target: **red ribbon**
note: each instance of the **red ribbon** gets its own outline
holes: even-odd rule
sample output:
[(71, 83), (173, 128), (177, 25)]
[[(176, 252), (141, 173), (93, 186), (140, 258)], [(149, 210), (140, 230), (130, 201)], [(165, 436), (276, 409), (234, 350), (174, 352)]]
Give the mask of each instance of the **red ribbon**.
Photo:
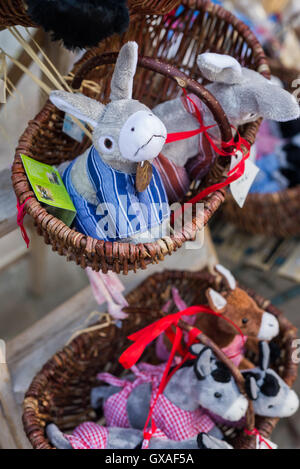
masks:
[[(123, 367), (127, 369), (131, 368), (139, 359), (147, 346), (162, 333), (168, 330), (170, 331), (172, 326), (177, 326), (179, 320), (185, 315), (189, 316), (201, 313), (210, 314), (222, 318), (233, 326), (238, 331), (242, 338), (245, 345), (246, 340), (241, 330), (233, 321), (219, 313), (206, 306), (199, 305), (189, 307), (179, 312), (165, 316), (146, 327), (129, 336), (128, 339), (134, 342), (121, 356), (119, 360)], [(235, 355), (228, 358), (233, 358), (238, 355)]]
[(25, 200), (21, 205), (18, 198), (17, 201), (17, 224), (19, 227), (21, 231), (22, 236), (27, 246), (28, 249), (30, 241), (23, 223), (24, 223), (24, 218), (26, 214), (25, 206), (26, 202), (33, 196), (30, 196), (25, 199)]
[[(194, 101), (188, 96), (186, 90), (183, 88), (183, 93), (185, 94), (185, 98), (191, 102), (195, 110), (196, 115), (201, 127), (193, 131), (173, 133), (168, 134), (167, 137), (166, 143), (169, 143), (190, 138), (201, 133), (204, 133), (206, 138), (214, 150), (218, 155), (227, 157), (235, 155), (239, 151), (243, 154), (242, 158), (233, 169), (228, 172), (226, 180), (208, 187), (189, 200), (189, 204), (195, 204), (199, 201), (202, 200), (210, 194), (227, 186), (241, 177), (245, 171), (245, 161), (249, 158), (251, 146), (248, 141), (241, 137), (237, 129), (233, 126), (231, 126), (236, 132), (239, 139), (235, 141), (234, 137), (228, 142), (221, 142), (222, 147), (221, 149), (217, 146), (212, 137), (209, 135), (208, 130), (216, 126), (217, 124), (206, 127), (204, 125), (201, 113)], [(178, 216), (182, 214), (185, 209), (184, 205), (172, 215), (171, 219), (172, 223)], [(226, 148), (230, 148), (234, 147), (233, 151), (226, 151)], [(246, 154), (244, 154), (243, 145), (247, 150)]]
[(264, 443), (267, 447), (269, 449), (273, 449), (271, 445), (265, 440), (256, 428), (255, 428), (251, 431), (244, 429), (244, 432), (249, 436), (257, 436), (259, 439), (259, 443)]
[[(129, 336), (128, 339), (134, 342), (119, 358), (119, 362), (127, 369), (135, 365), (148, 345), (162, 333), (165, 332), (171, 338), (172, 348), (158, 391), (150, 408), (144, 429), (144, 440), (149, 441), (157, 428), (152, 416), (159, 397), (163, 392), (168, 382), (174, 374), (191, 356), (189, 348), (194, 342), (196, 338), (201, 332), (198, 328), (193, 328), (189, 333), (188, 343), (184, 351), (181, 345), (182, 331), (178, 325), (178, 323), (182, 316), (188, 316), (201, 313), (211, 314), (222, 318), (234, 326), (240, 334), (245, 345), (246, 340), (240, 328), (232, 321), (221, 314), (214, 311), (208, 307), (200, 305), (186, 308), (180, 312), (168, 315)], [(183, 357), (182, 361), (177, 365), (173, 371), (169, 373), (176, 353), (179, 349)], [(176, 330), (175, 335), (170, 326), (175, 326)], [(148, 430), (149, 421), (151, 420), (151, 428)], [(237, 354), (228, 358), (234, 358)]]

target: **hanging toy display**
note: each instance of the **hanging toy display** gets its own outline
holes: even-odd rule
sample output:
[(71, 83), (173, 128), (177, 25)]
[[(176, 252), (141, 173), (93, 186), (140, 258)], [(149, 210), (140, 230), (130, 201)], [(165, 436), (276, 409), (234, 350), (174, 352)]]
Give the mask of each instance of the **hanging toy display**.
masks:
[[(168, 222), (170, 214), (164, 185), (168, 190), (169, 202), (181, 200), (188, 190), (192, 180), (201, 180), (215, 162), (218, 146), (209, 135), (207, 128), (214, 132), (215, 140), (220, 137), (212, 116), (207, 110), (197, 119), (185, 109), (180, 98), (162, 104), (152, 110), (132, 99), (133, 81), (137, 64), (137, 43), (127, 43), (120, 51), (111, 83), (111, 102), (105, 106), (82, 95), (74, 95), (61, 91), (51, 92), (50, 99), (58, 108), (88, 123), (94, 128), (93, 139), (94, 145), (89, 151), (70, 164), (64, 175), (64, 180), (77, 211), (76, 226), (79, 231), (92, 237), (108, 241), (119, 240), (150, 243), (170, 233), (164, 222)], [(299, 117), (300, 111), (295, 98), (280, 87), (276, 87), (258, 73), (241, 67), (233, 57), (207, 53), (199, 56), (196, 61), (203, 76), (214, 83), (208, 87), (221, 104), (234, 128), (256, 121), (260, 117), (268, 117), (275, 120), (286, 121)], [(135, 192), (136, 163), (152, 162), (157, 156), (158, 162), (141, 192)], [(199, 152), (199, 136), (200, 130), (211, 147), (211, 152)], [(186, 164), (191, 164), (193, 176), (186, 175), (181, 182), (180, 173)], [(179, 168), (177, 176), (171, 172), (170, 167)], [(173, 187), (172, 178), (183, 191), (179, 193), (178, 187)], [(158, 155), (163, 152), (164, 162)], [(201, 101), (197, 100), (198, 106), (202, 108)], [(168, 166), (164, 171), (165, 158)], [(193, 100), (189, 98), (192, 105), (196, 106)], [(179, 125), (183, 132), (178, 133)]]
[[(133, 20), (124, 38), (116, 40), (120, 47), (128, 40), (136, 39), (140, 50), (145, 55), (138, 58), (139, 67), (135, 76), (133, 98), (146, 104), (152, 115), (160, 112), (160, 103), (177, 98), (180, 86), (187, 93), (176, 108), (182, 107), (188, 127), (182, 130), (179, 122), (169, 129), (165, 145), (156, 148), (144, 161), (135, 161), (136, 179), (133, 184), (131, 175), (116, 167), (111, 171), (107, 156), (110, 150), (113, 161), (114, 153), (119, 147), (119, 135), (113, 135), (116, 145), (99, 151), (99, 141), (95, 146), (103, 162), (107, 174), (120, 172), (117, 182), (123, 181), (119, 191), (123, 195), (125, 181), (129, 182), (130, 191), (125, 192), (131, 196), (129, 211), (140, 212), (135, 224), (126, 209), (121, 215), (121, 223), (125, 220), (126, 226), (119, 224), (114, 213), (100, 208), (97, 213), (98, 196), (104, 193), (94, 167), (88, 178), (84, 177), (87, 188), (82, 188), (75, 180), (75, 173), (80, 174), (79, 159), (83, 166), (83, 176), (87, 172), (84, 166), (84, 157), (80, 157), (67, 169), (65, 182), (73, 183), (74, 195), (83, 195), (82, 202), (87, 200), (84, 195), (91, 196), (85, 208), (86, 214), (92, 208), (89, 224), (86, 230), (78, 224), (79, 216), (76, 221), (77, 231), (51, 215), (45, 207), (36, 200), (20, 164), (20, 153), (47, 164), (57, 164), (83, 154), (90, 143), (86, 138), (80, 143), (71, 141), (62, 131), (60, 124), (64, 116), (54, 105), (47, 103), (46, 108), (36, 117), (36, 126), (30, 123), (20, 141), (13, 168), (13, 184), (23, 213), (29, 213), (35, 220), (38, 231), (53, 248), (85, 268), (89, 266), (95, 270), (122, 272), (144, 268), (150, 263), (162, 261), (167, 254), (172, 254), (186, 242), (194, 240), (198, 230), (202, 229), (224, 201), (225, 188), (243, 175), (246, 161), (260, 122), (244, 116), (246, 125), (237, 129), (236, 138), (221, 104), (206, 87), (190, 77), (199, 78), (200, 72), (197, 63), (205, 58), (210, 65), (212, 59), (200, 51), (210, 51), (209, 34), (203, 38), (203, 44), (197, 46), (197, 39), (201, 31), (206, 31), (203, 23), (206, 16), (212, 20), (220, 18), (232, 29), (232, 35), (227, 41), (234, 43), (238, 37), (248, 50), (247, 58), (242, 53), (242, 48), (234, 54), (238, 62), (269, 77), (269, 71), (265, 57), (256, 38), (245, 26), (220, 6), (214, 5), (213, 10), (205, 1), (198, 6), (201, 13), (194, 14), (195, 5), (187, 2), (180, 10), (176, 21), (157, 21), (156, 17), (140, 17), (138, 21)], [(97, 107), (101, 115), (104, 109), (98, 101), (108, 103), (101, 119), (105, 119), (106, 111), (117, 102), (109, 102), (110, 83), (116, 54), (102, 52), (117, 49), (113, 40), (107, 42), (105, 48), (99, 46), (99, 55), (88, 54), (76, 65), (72, 88), (98, 100)], [(181, 35), (180, 53), (173, 56), (174, 33), (189, 21), (192, 15), (195, 44), (187, 73), (182, 72), (182, 59), (190, 48), (191, 42)], [(187, 198), (180, 201), (178, 212), (170, 217), (168, 203), (178, 199), (164, 174), (176, 174), (177, 170), (184, 179), (182, 192)], [(156, 207), (159, 213), (151, 213), (152, 219), (139, 210), (144, 195), (151, 193), (151, 180), (162, 182), (162, 187), (158, 187), (157, 195), (160, 200)], [(196, 204), (204, 201), (204, 207), (189, 221), (178, 220), (178, 225), (173, 224), (185, 208), (182, 203), (186, 200), (197, 209)], [(173, 35), (164, 35), (159, 47), (152, 48), (152, 42), (144, 39), (150, 33), (160, 38), (162, 28), (167, 28)], [(120, 232), (95, 233), (95, 223), (106, 216), (104, 227), (110, 228), (111, 222)], [(228, 173), (230, 158), (240, 150), (243, 157)], [(131, 61), (125, 81), (132, 90), (133, 70)], [(167, 120), (159, 119), (168, 128), (169, 112), (162, 107), (161, 111)], [(64, 93), (63, 100), (57, 99), (57, 106), (63, 110), (68, 98)], [(87, 82), (97, 82), (98, 91), (86, 87)], [(75, 100), (86, 101), (76, 94), (72, 99), (73, 113), (76, 107)], [(195, 172), (188, 166), (199, 156)], [(162, 161), (170, 166), (159, 168), (153, 161)], [(40, 129), (52, 128), (52, 133), (44, 132), (42, 142)], [(221, 54), (226, 53), (221, 42), (216, 51)], [(177, 148), (176, 160), (167, 150)], [(156, 142), (164, 140), (156, 137), (148, 146), (148, 150)], [(132, 149), (126, 142), (125, 151), (132, 154)], [(135, 140), (131, 128), (128, 142)], [(182, 163), (178, 162), (182, 147), (186, 155), (182, 154)], [(260, 110), (256, 103), (253, 110), (260, 116)], [(233, 67), (237, 74), (242, 73), (235, 63)], [(216, 88), (223, 85), (216, 76)], [(207, 128), (206, 121), (211, 122), (214, 128)], [(84, 215), (83, 204), (78, 210)], [(122, 127), (130, 116), (126, 114)], [(193, 174), (200, 170), (196, 179)], [(110, 125), (116, 129), (112, 119)], [(250, 49), (256, 52), (250, 56)], [(190, 118), (191, 126), (187, 123)]]

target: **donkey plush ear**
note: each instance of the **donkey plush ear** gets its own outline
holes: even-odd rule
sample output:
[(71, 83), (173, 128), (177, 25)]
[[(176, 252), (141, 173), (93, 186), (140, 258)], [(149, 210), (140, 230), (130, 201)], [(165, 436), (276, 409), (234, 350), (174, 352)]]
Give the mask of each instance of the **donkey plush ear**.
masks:
[(203, 379), (211, 374), (213, 369), (212, 358), (213, 354), (211, 349), (205, 346), (198, 356), (197, 360), (195, 364), (195, 371), (199, 379)]
[(245, 389), (248, 396), (251, 400), (257, 400), (258, 396), (259, 389), (255, 378), (251, 373), (245, 372), (247, 373), (243, 373), (243, 375), (245, 378)]
[(89, 124), (93, 127), (95, 127), (101, 116), (105, 107), (104, 105), (100, 103), (93, 99), (87, 97), (81, 94), (74, 94), (63, 91), (57, 90), (59, 91), (52, 91), (50, 94), (50, 101), (59, 109)]
[(279, 86), (271, 83), (269, 80), (265, 79), (264, 82), (259, 82), (255, 88), (255, 97), (258, 108), (258, 114), (263, 118), (280, 122), (285, 122), (297, 119), (300, 117), (300, 108), (295, 96), (283, 89)]
[(121, 49), (119, 53), (114, 72), (111, 82), (111, 92), (110, 97), (111, 101), (115, 101), (132, 98), (133, 84), (133, 80), (136, 72), (138, 57), (138, 46), (136, 42), (127, 42)]
[(259, 366), (261, 369), (261, 370), (265, 371), (269, 368), (270, 360), (270, 348), (268, 343), (264, 341), (260, 341), (262, 342), (259, 342)]
[(241, 83), (243, 78), (242, 72), (242, 68), (238, 61), (232, 57), (228, 55), (224, 55), (213, 53), (205, 53), (198, 56), (197, 60), (197, 64), (203, 76), (207, 79), (212, 82), (217, 82), (227, 84), (229, 85)]
[(196, 342), (190, 346), (190, 353), (195, 356), (197, 357), (205, 347), (204, 345), (198, 342)]
[(220, 313), (226, 312), (225, 311), (227, 305), (227, 302), (225, 298), (219, 293), (211, 288), (208, 288), (205, 293), (210, 307), (213, 311)]

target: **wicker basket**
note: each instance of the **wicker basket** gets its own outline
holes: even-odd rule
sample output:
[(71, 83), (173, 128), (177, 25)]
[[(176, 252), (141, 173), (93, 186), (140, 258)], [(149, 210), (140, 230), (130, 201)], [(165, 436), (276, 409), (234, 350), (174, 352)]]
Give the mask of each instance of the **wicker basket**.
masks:
[[(30, 27), (35, 27), (36, 25), (27, 14), (26, 1), (22, 0), (0, 0), (0, 30), (10, 26), (18, 25)], [(179, 4), (181, 0), (129, 0), (128, 4), (131, 16), (138, 13), (151, 14), (165, 14), (169, 12)]]
[[(147, 279), (136, 289), (128, 295), (127, 299), (132, 308), (128, 319), (124, 320), (122, 329), (117, 329), (113, 324), (105, 326), (100, 330), (82, 334), (65, 347), (52, 358), (35, 377), (26, 394), (24, 404), (23, 422), (26, 434), (34, 449), (50, 449), (51, 445), (45, 435), (45, 427), (48, 422), (55, 422), (63, 431), (72, 430), (76, 426), (85, 421), (98, 419), (90, 405), (89, 399), (91, 388), (97, 385), (96, 374), (103, 370), (119, 375), (123, 369), (118, 362), (118, 358), (129, 344), (127, 336), (161, 317), (159, 311), (172, 295), (171, 287), (176, 286), (187, 305), (205, 303), (205, 291), (207, 287), (213, 285), (215, 278), (206, 271), (195, 272), (167, 271), (151, 276)], [(297, 331), (281, 312), (271, 306), (269, 302), (252, 292), (247, 290), (259, 306), (275, 315), (278, 319), (280, 324), (280, 335), (278, 340), (281, 350), (281, 355), (276, 364), (275, 368), (289, 385), (293, 384), (297, 376), (297, 365), (292, 362), (292, 342), (296, 337)], [(255, 449), (255, 438), (247, 436), (241, 431), (233, 434), (230, 441), (236, 448), (249, 449)], [(278, 419), (264, 418), (256, 418), (255, 426), (264, 437), (270, 437)], [(142, 358), (155, 364), (154, 348), (150, 347)], [(143, 309), (136, 308), (141, 305)]]
[[(268, 193), (264, 194), (258, 193), (250, 193), (242, 209), (238, 206), (229, 192), (227, 194), (225, 203), (223, 207), (223, 212), (225, 217), (244, 231), (255, 234), (262, 234), (284, 238), (292, 236), (298, 236), (300, 233), (300, 186), (273, 193)], [(291, 92), (295, 91), (292, 85), (295, 79), (299, 78), (300, 74), (300, 69), (290, 69), (283, 66), (282, 63), (275, 59), (270, 59), (269, 61), (272, 74), (280, 79), (284, 84), (286, 89)]]
[[(165, 17), (159, 16), (135, 15), (128, 32), (124, 36), (105, 40), (98, 48), (90, 50), (74, 68), (75, 77), (73, 85), (89, 96), (106, 102), (108, 96), (113, 57), (109, 54), (99, 58), (100, 53), (111, 51), (118, 51), (123, 43), (133, 39), (138, 42), (141, 55), (156, 59), (166, 60), (178, 69), (167, 67), (156, 60), (142, 59), (135, 80), (134, 97), (152, 107), (158, 103), (178, 95), (178, 84), (185, 86), (196, 93), (212, 111), (219, 126), (225, 141), (230, 139), (231, 133), (226, 116), (216, 100), (200, 85), (188, 79), (184, 72), (192, 79), (200, 78), (195, 58), (200, 53), (208, 50), (216, 52), (232, 54), (243, 64), (256, 69), (268, 77), (269, 70), (265, 56), (259, 43), (249, 29), (232, 15), (221, 7), (207, 1), (183, 1), (184, 9), (174, 24), (169, 21), (165, 27)], [(44, 236), (46, 243), (51, 244), (54, 250), (85, 268), (89, 266), (96, 270), (122, 272), (126, 274), (130, 270), (144, 269), (150, 263), (156, 263), (179, 248), (186, 242), (195, 239), (197, 229), (202, 229), (224, 200), (224, 190), (217, 191), (204, 201), (204, 217), (195, 217), (189, 226), (169, 237), (161, 239), (153, 243), (135, 245), (127, 243), (105, 242), (90, 238), (69, 228), (51, 215), (38, 203), (31, 189), (20, 159), (22, 153), (49, 164), (56, 164), (75, 157), (84, 151), (90, 145), (86, 139), (81, 145), (75, 142), (62, 133), (63, 114), (48, 102), (35, 119), (30, 122), (19, 143), (14, 161), (12, 178), (15, 191), (20, 203), (25, 202), (26, 211), (33, 217), (39, 234)], [(257, 121), (240, 129), (241, 135), (252, 144), (254, 140), (261, 121)], [(224, 166), (217, 162), (205, 181), (208, 186), (223, 179)], [(187, 50), (191, 58), (186, 65), (181, 65)], [(178, 49), (174, 52), (174, 38), (176, 38)], [(198, 8), (198, 16), (194, 17), (194, 8)]]
[(19, 25), (29, 27), (36, 26), (28, 16), (26, 12), (26, 8), (25, 4), (23, 0), (0, 0), (0, 30), (4, 29), (10, 26)]

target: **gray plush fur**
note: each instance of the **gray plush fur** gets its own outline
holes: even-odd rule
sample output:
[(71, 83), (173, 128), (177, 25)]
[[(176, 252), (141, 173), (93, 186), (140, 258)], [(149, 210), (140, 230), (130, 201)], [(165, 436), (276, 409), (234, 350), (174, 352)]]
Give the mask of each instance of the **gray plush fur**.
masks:
[[(201, 75), (211, 81), (206, 87), (218, 100), (225, 112), (230, 123), (236, 128), (244, 124), (255, 121), (260, 117), (281, 122), (297, 119), (300, 115), (300, 108), (294, 96), (265, 78), (259, 73), (241, 66), (233, 57), (209, 53), (198, 55), (197, 62)], [(177, 132), (199, 128), (199, 124), (195, 118), (186, 112), (180, 98), (156, 106), (153, 111), (166, 125), (168, 132)], [(199, 149), (199, 137), (194, 137), (185, 141), (174, 142), (164, 146), (163, 154), (180, 166), (184, 166), (190, 157), (197, 156)], [(205, 107), (203, 119), (206, 126), (214, 124), (214, 119), (210, 111)], [(209, 131), (214, 137), (219, 138), (218, 128)]]
[[(227, 443), (207, 434), (203, 433), (198, 436), (199, 437), (182, 441), (164, 440), (160, 438), (154, 437), (150, 440), (149, 449), (199, 449), (198, 439), (201, 443), (200, 449), (232, 449), (232, 447)], [(135, 449), (141, 446), (143, 439), (143, 432), (140, 430), (124, 428), (108, 428), (108, 439), (106, 449)], [(52, 444), (58, 449), (72, 449), (72, 447), (64, 435), (55, 424), (49, 424), (46, 428), (46, 434)]]
[(133, 83), (133, 78), (136, 72), (138, 55), (138, 46), (136, 42), (132, 42), (130, 48), (128, 47), (125, 48), (122, 54), (119, 54), (116, 64), (115, 68), (115, 72), (113, 75), (111, 83), (111, 92), (110, 97), (111, 101), (118, 101), (124, 99), (131, 99), (132, 95)]
[(260, 345), (260, 367), (244, 371), (243, 372), (248, 383), (248, 389), (249, 397), (253, 400), (253, 404), (255, 415), (278, 418), (290, 417), (298, 410), (299, 404), (299, 400), (297, 395), (273, 369), (269, 368), (270, 351), (268, 342), (262, 342)]
[[(189, 366), (181, 368), (172, 376), (163, 393), (168, 400), (172, 402), (175, 406), (187, 411), (194, 411), (200, 406), (227, 420), (234, 421), (238, 421), (245, 415), (248, 405), (248, 401), (240, 392), (232, 376), (230, 376), (228, 382), (217, 381), (214, 377), (212, 373), (219, 369), (219, 365), (215, 357), (210, 349), (200, 344), (195, 344), (192, 348), (192, 353), (197, 356), (194, 366)], [(127, 413), (130, 424), (135, 428), (143, 428), (145, 424), (149, 409), (151, 394), (151, 386), (150, 383), (137, 386), (128, 398), (127, 409)], [(92, 405), (98, 402), (106, 400), (105, 393), (109, 396), (120, 389), (109, 386), (101, 386), (92, 390)]]

